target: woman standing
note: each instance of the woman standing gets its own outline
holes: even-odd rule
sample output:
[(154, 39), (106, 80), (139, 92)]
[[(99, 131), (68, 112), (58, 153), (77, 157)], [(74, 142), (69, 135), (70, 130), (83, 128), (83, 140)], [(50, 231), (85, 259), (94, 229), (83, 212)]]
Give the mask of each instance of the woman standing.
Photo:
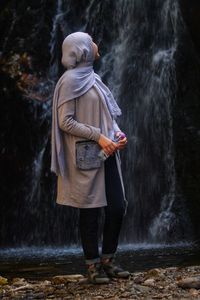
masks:
[[(116, 265), (114, 259), (117, 248), (119, 235), (127, 204), (125, 196), (120, 164), (119, 151), (124, 148), (127, 142), (126, 136), (120, 140), (121, 132), (116, 122), (116, 118), (122, 114), (111, 92), (103, 83), (98, 75), (93, 71), (93, 62), (99, 58), (98, 47), (87, 33), (75, 32), (66, 37), (62, 46), (62, 63), (66, 70), (56, 84), (53, 101), (51, 170), (58, 176), (56, 203), (79, 208), (79, 216), (80, 234), (90, 283), (108, 283), (111, 277), (120, 277), (127, 278), (130, 274)], [(105, 219), (103, 231), (102, 252), (100, 257), (98, 246), (98, 216), (102, 207), (104, 207)], [(101, 159), (99, 154), (109, 156), (105, 161)], [(114, 142), (115, 138), (119, 138), (119, 142)]]

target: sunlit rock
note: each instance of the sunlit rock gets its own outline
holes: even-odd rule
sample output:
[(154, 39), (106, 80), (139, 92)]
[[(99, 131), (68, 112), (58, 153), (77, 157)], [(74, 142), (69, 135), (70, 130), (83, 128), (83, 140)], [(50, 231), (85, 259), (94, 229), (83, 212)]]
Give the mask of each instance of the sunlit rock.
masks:
[(8, 284), (8, 279), (4, 277), (0, 276), (0, 285), (4, 285)]

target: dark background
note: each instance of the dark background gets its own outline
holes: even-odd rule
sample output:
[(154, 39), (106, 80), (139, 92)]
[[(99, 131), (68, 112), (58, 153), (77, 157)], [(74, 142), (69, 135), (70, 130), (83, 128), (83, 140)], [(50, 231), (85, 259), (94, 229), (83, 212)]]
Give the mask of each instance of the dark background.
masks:
[[(0, 65), (1, 87), (0, 97), (1, 103), (0, 118), (1, 122), (0, 149), (1, 153), (0, 164), (1, 179), (0, 222), (0, 242), (1, 246), (20, 244), (18, 236), (20, 236), (21, 243), (36, 244), (48, 244), (61, 243), (63, 232), (56, 232), (56, 222), (75, 222), (73, 216), (77, 213), (72, 209), (67, 212), (67, 220), (65, 210), (55, 206), (54, 199), (55, 176), (50, 173), (50, 130), (51, 120), (46, 104), (51, 96), (51, 81), (47, 75), (54, 58), (50, 54), (49, 43), (51, 38), (52, 20), (55, 13), (55, 1), (36, 0), (32, 1), (0, 1), (0, 32), (1, 40)], [(181, 54), (177, 58), (177, 73), (178, 89), (177, 96), (173, 109), (174, 120), (173, 124), (175, 153), (175, 164), (178, 186), (180, 190), (180, 196), (184, 194), (192, 221), (195, 240), (199, 240), (200, 230), (200, 165), (199, 161), (200, 145), (200, 23), (200, 3), (196, 0), (189, 1), (181, 0), (180, 5), (186, 27), (186, 31), (182, 37)], [(41, 173), (40, 187), (34, 187), (33, 173), (31, 167), (35, 157), (35, 153), (40, 153), (41, 147), (45, 142), (47, 143), (45, 159)], [(69, 20), (69, 30), (76, 30), (84, 20), (82, 12), (88, 1), (74, 1), (73, 6), (78, 24), (72, 21), (73, 17)], [(33, 195), (28, 208), (26, 204), (26, 198), (31, 188)], [(49, 211), (46, 207), (54, 207), (54, 213), (46, 217)], [(100, 39), (99, 33), (92, 32), (94, 39)], [(37, 223), (39, 209), (43, 222)], [(48, 196), (50, 187), (53, 191), (51, 200)], [(103, 33), (105, 39), (109, 40), (110, 36)], [(112, 1), (107, 1), (110, 5), (112, 9)], [(69, 231), (67, 239), (71, 239)], [(39, 198), (41, 202), (33, 201)], [(107, 49), (101, 48), (102, 53)], [(47, 236), (46, 232), (53, 233)], [(44, 82), (46, 87), (42, 89)], [(53, 216), (55, 222), (51, 221)], [(44, 228), (49, 228), (45, 232)]]

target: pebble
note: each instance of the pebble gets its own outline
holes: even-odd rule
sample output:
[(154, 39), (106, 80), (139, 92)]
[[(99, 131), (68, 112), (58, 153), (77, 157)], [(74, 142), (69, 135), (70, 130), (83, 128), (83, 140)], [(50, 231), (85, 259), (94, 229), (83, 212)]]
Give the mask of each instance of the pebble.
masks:
[(153, 287), (151, 286), (155, 286), (155, 280), (151, 278), (147, 279), (143, 282), (143, 285)]
[(152, 269), (146, 272), (146, 278), (149, 277), (147, 278), (151, 277), (155, 277), (160, 276), (160, 275), (162, 271), (162, 269), (155, 268), (157, 269)]
[(86, 278), (81, 274), (53, 276), (50, 280), (31, 280), (17, 277), (10, 280), (4, 277), (0, 277), (2, 280), (0, 287), (0, 299), (5, 300), (20, 300), (18, 299), (31, 300), (41, 299), (50, 300), (121, 300), (125, 299), (130, 300), (144, 299), (148, 300), (153, 299), (182, 299), (200, 299), (200, 266), (191, 266), (193, 267), (179, 268), (169, 268), (163, 269), (156, 268), (143, 272), (132, 273), (129, 279), (113, 279), (109, 284), (99, 285), (95, 285), (88, 283)]
[(189, 290), (190, 293), (192, 297), (196, 297), (200, 296), (200, 294), (198, 290), (192, 288), (192, 289)]
[(75, 282), (81, 280), (85, 279), (84, 278), (84, 276), (79, 274), (75, 274), (73, 275), (62, 275), (54, 276), (51, 281), (54, 284), (64, 283), (63, 284), (70, 282)]

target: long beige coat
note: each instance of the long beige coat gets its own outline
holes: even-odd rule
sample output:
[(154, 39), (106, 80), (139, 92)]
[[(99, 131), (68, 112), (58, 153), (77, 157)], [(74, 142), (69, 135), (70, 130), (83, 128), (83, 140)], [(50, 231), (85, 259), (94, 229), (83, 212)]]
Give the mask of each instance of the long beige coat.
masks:
[[(79, 208), (85, 208), (102, 207), (107, 205), (105, 189), (104, 172), (104, 164), (102, 161), (102, 166), (99, 168), (91, 170), (81, 170), (76, 167), (75, 152), (75, 142), (87, 139), (98, 141), (101, 133), (102, 133), (109, 137), (109, 132), (113, 130), (113, 122), (105, 102), (99, 95), (94, 85), (90, 90), (80, 97), (66, 102), (58, 108), (58, 113), (59, 127), (62, 131), (62, 137), (64, 145), (65, 154), (67, 165), (67, 173), (65, 177), (58, 176), (57, 181), (57, 194), (56, 203), (63, 205), (67, 205)], [(118, 168), (122, 184), (123, 192), (124, 188), (121, 171), (119, 154), (116, 154)], [(60, 92), (62, 98), (62, 89)]]

